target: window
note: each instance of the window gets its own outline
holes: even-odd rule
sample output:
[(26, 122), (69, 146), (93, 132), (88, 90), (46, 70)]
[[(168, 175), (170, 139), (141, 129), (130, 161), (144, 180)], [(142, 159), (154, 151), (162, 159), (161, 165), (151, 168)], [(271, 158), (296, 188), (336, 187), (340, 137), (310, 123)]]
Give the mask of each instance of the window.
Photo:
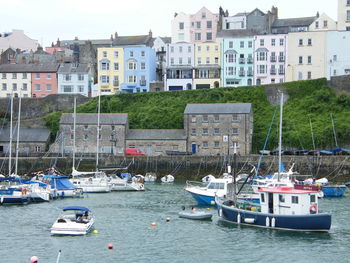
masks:
[(210, 64), (210, 58), (208, 56), (206, 59), (206, 64)]
[(107, 51), (103, 51), (103, 57), (106, 58), (107, 56)]
[(208, 135), (208, 128), (203, 128), (203, 130), (202, 134), (204, 135)]
[(201, 64), (201, 57), (198, 57), (197, 60), (198, 64)]
[(201, 39), (201, 33), (195, 33), (195, 40), (196, 40), (200, 41)]
[(239, 120), (238, 115), (237, 114), (233, 114), (232, 117), (232, 121), (235, 122)]
[(240, 48), (244, 48), (244, 41), (240, 41)]
[(271, 39), (271, 46), (275, 46), (276, 42), (275, 44), (276, 40), (275, 39)]
[(285, 196), (281, 194), (279, 196), (279, 201), (282, 203), (286, 202), (285, 201)]
[(201, 28), (201, 23), (202, 22), (198, 21), (196, 23), (196, 28), (199, 29)]
[(235, 75), (235, 68), (233, 67), (228, 67), (227, 70), (227, 75), (231, 76)]
[(12, 73), (12, 79), (17, 79), (17, 73)]
[(207, 13), (203, 12), (201, 18), (202, 16), (202, 19), (206, 18), (206, 14)]
[(219, 58), (217, 57), (214, 58), (215, 64), (219, 64)]
[(233, 47), (233, 41), (230, 41), (229, 44), (229, 48), (232, 49)]
[(220, 50), (218, 49), (218, 45), (215, 45), (215, 51), (216, 51)]
[(145, 57), (145, 51), (141, 51), (141, 57)]
[(299, 64), (303, 64), (303, 57), (301, 56), (300, 55), (298, 60)]
[(101, 70), (109, 70), (109, 62), (101, 62)]
[(199, 53), (201, 50), (201, 46), (198, 46), (197, 49)]
[(196, 121), (196, 116), (192, 116), (191, 121), (193, 123), (197, 122)]
[(88, 125), (84, 125), (84, 130), (88, 130)]
[(46, 84), (46, 91), (52, 91), (52, 85), (50, 84)]
[(234, 135), (238, 135), (239, 133), (239, 129), (237, 128), (232, 128), (232, 134)]
[(46, 79), (51, 80), (52, 76), (51, 78), (51, 73), (47, 73), (46, 75)]
[(312, 73), (309, 71), (307, 74), (307, 78), (310, 79), (312, 79)]
[(119, 54), (118, 51), (114, 51), (114, 58), (118, 58)]
[(204, 148), (208, 148), (208, 142), (203, 142), (202, 147)]
[(212, 21), (207, 21), (207, 29), (211, 29), (212, 27)]
[(35, 76), (36, 79), (40, 79), (40, 73), (36, 73)]
[(136, 76), (132, 75), (131, 75), (129, 76), (128, 77), (128, 82), (131, 83), (136, 83), (137, 81), (136, 80)]
[(64, 80), (67, 81), (71, 81), (71, 75), (70, 74), (66, 74), (65, 76), (64, 74)]
[[(22, 75), (22, 79), (27, 79), (27, 73), (23, 73)], [(49, 74), (49, 73), (48, 72), (48, 74)], [(51, 75), (51, 74), (50, 73), (50, 75)], [(51, 78), (50, 77), (50, 79), (51, 79)]]
[(145, 70), (146, 68), (146, 63), (145, 62), (141, 62), (141, 70)]
[(303, 46), (303, 39), (299, 39), (299, 46)]
[(128, 63), (128, 69), (131, 70), (136, 70), (136, 62), (132, 62), (134, 61)]
[(312, 64), (312, 56), (308, 56), (308, 64)]
[(114, 70), (117, 71), (119, 70), (119, 63), (114, 63)]
[[(15, 83), (12, 84), (13, 91), (17, 91), (17, 84)], [(39, 86), (40, 86), (40, 85), (39, 84)]]
[(263, 74), (267, 73), (267, 66), (265, 65), (258, 65), (258, 66), (257, 70), (259, 74)]
[(134, 57), (134, 52), (132, 51), (130, 51), (129, 54), (130, 57)]
[(264, 203), (265, 201), (265, 194), (261, 193), (261, 202)]
[(337, 60), (337, 55), (333, 55), (333, 62), (336, 62)]
[(5, 91), (7, 90), (7, 84), (6, 83), (2, 83), (2, 90)]
[(267, 53), (265, 52), (258, 52), (257, 56), (258, 54), (257, 60), (260, 61), (266, 61), (267, 59)]
[(179, 53), (182, 53), (183, 49), (183, 47), (181, 46), (179, 46)]
[(203, 122), (208, 122), (208, 115), (203, 115), (203, 116), (202, 119), (203, 117)]
[(213, 33), (209, 32), (205, 34), (207, 35), (206, 36), (207, 40), (212, 40), (212, 34)]
[(82, 74), (78, 74), (78, 81), (84, 81), (84, 75)]
[(218, 128), (214, 128), (214, 134), (217, 134), (215, 135), (220, 134), (220, 129)]
[(317, 20), (315, 23), (315, 28), (318, 29), (319, 27), (319, 22)]
[(264, 39), (260, 39), (260, 46), (264, 46)]
[(196, 135), (196, 130), (197, 129), (193, 128), (192, 127), (191, 132), (192, 135)]
[(100, 77), (102, 83), (109, 83), (109, 76), (103, 75)]
[(83, 93), (84, 91), (84, 85), (79, 85), (77, 86), (78, 90), (79, 93)]
[(182, 65), (182, 58), (180, 56), (179, 61), (179, 65)]
[(171, 58), (170, 63), (172, 65), (174, 65), (174, 58)]
[(248, 48), (252, 48), (253, 46), (253, 42), (252, 41), (248, 41)]
[(236, 62), (235, 61), (235, 55), (233, 54), (228, 54), (226, 58), (227, 58), (227, 62), (230, 63)]
[(84, 140), (88, 140), (88, 135), (86, 133), (84, 136)]
[(316, 201), (316, 195), (310, 195), (310, 203), (315, 203)]
[(312, 39), (308, 39), (308, 46), (312, 46)]
[(111, 127), (112, 132), (113, 131), (115, 130), (115, 126), (113, 124)]
[(41, 152), (41, 147), (39, 146), (35, 146), (35, 152)]
[(215, 122), (219, 122), (220, 120), (220, 116), (218, 115), (214, 115), (214, 120)]
[(292, 196), (292, 204), (298, 204), (298, 196)]
[(6, 79), (6, 73), (2, 73), (2, 79)]
[(350, 10), (347, 10), (346, 16), (346, 20), (349, 21), (350, 21)]
[(184, 22), (180, 22), (179, 25), (179, 29), (182, 30), (184, 29)]
[(191, 49), (192, 50), (190, 45), (189, 47), (188, 45), (188, 53), (191, 53)]
[(303, 75), (302, 72), (298, 72), (298, 80), (302, 80), (303, 79)]
[(191, 57), (188, 57), (188, 65), (192, 64), (191, 63)]
[(170, 49), (171, 53), (175, 52), (174, 51), (174, 46), (171, 46)]
[(326, 28), (328, 27), (328, 22), (329, 21), (325, 20), (323, 22), (323, 27)]
[(220, 142), (218, 141), (214, 141), (214, 148), (220, 148)]
[(27, 91), (28, 88), (27, 83), (23, 83), (22, 89), (23, 91)]
[(282, 37), (280, 40), (280, 46), (284, 46), (284, 39)]
[(64, 85), (63, 88), (63, 92), (67, 93), (66, 92), (68, 93), (73, 92), (73, 86), (69, 85)]

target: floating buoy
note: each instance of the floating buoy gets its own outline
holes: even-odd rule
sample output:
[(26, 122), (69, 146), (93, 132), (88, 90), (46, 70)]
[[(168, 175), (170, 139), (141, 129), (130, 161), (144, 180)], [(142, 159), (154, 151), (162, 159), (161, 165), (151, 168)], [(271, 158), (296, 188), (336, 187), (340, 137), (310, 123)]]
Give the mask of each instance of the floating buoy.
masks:
[(210, 203), (212, 204), (210, 205), (215, 205), (215, 201), (212, 200)]
[(207, 208), (208, 211), (212, 210), (210, 209), (212, 208)]
[(98, 230), (94, 230), (93, 229), (92, 234), (99, 234), (99, 231)]
[(30, 259), (31, 263), (38, 263), (38, 259), (39, 260), (37, 256), (32, 256)]
[(152, 228), (150, 227), (146, 228), (149, 230), (152, 230)]
[(166, 219), (166, 222), (170, 222), (170, 218), (168, 216)]
[(156, 226), (157, 224), (154, 222), (151, 223), (152, 226)]
[(108, 249), (113, 249), (113, 244), (111, 243), (108, 244)]

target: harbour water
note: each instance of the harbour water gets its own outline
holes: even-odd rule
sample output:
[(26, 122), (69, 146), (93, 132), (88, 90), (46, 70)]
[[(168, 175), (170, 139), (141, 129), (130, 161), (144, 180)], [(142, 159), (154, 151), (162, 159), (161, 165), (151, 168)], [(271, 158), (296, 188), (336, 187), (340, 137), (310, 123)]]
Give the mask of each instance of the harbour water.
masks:
[[(59, 250), (62, 250), (59, 263), (122, 262), (139, 262), (156, 263), (167, 262), (174, 263), (187, 262), (191, 263), (198, 262), (204, 263), (215, 262), (301, 262), (315, 263), (330, 262), (350, 262), (350, 194), (346, 194), (344, 198), (320, 200), (320, 210), (332, 212), (332, 225), (330, 233), (304, 233), (264, 229), (234, 225), (218, 220), (216, 209), (212, 208), (213, 221), (196, 221), (179, 218), (178, 213), (183, 205), (189, 208), (196, 204), (190, 195), (183, 190), (185, 182), (177, 182), (173, 184), (146, 184), (146, 192), (114, 192), (106, 194), (91, 194), (79, 199), (63, 199), (41, 204), (31, 204), (23, 206), (0, 206), (0, 258), (5, 263), (23, 263), (30, 262), (30, 256), (39, 256), (39, 263), (55, 263)], [(100, 233), (77, 237), (59, 237), (50, 235), (50, 227), (65, 206), (78, 205), (89, 207), (95, 215), (95, 228)], [(109, 242), (115, 246), (111, 251), (107, 247)], [(166, 222), (166, 217), (170, 217), (170, 222)], [(153, 221), (157, 226), (150, 226)]]

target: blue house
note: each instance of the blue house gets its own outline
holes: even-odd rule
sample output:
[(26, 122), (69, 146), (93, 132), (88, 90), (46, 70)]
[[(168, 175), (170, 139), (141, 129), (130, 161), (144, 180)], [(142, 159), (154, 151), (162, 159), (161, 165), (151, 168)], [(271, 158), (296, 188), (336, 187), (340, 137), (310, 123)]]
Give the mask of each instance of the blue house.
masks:
[(150, 82), (156, 80), (156, 52), (151, 48), (144, 45), (134, 46), (124, 47), (124, 83), (122, 83), (121, 88), (122, 92), (130, 93), (147, 92), (150, 90)]
[(253, 36), (247, 36), (227, 37), (223, 36), (222, 41), (222, 49), (221, 54), (222, 60), (222, 69), (221, 82), (223, 87), (238, 86), (248, 86), (253, 85), (254, 81), (254, 41)]

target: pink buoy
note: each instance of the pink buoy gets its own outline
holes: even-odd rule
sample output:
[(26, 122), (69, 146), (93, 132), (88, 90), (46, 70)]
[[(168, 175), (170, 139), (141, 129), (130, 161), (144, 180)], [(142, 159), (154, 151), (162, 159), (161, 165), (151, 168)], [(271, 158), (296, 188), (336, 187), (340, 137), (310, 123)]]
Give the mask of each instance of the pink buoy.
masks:
[(38, 263), (38, 259), (39, 260), (37, 256), (33, 256), (30, 258), (30, 262), (33, 263)]
[(108, 249), (113, 249), (113, 244), (109, 243), (108, 245)]

